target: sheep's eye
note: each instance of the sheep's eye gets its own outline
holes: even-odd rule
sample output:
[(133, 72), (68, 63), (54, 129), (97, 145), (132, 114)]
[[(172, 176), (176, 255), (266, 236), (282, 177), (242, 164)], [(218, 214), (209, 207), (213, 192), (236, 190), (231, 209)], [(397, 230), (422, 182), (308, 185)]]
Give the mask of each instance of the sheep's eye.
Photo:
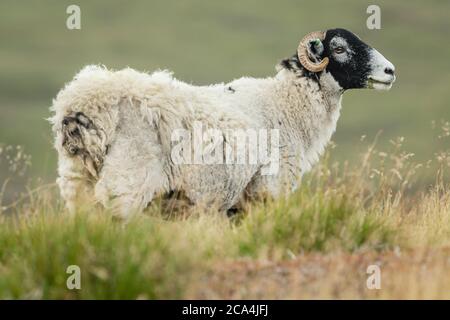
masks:
[(342, 47), (338, 47), (334, 49), (335, 53), (340, 54), (345, 52), (345, 49)]

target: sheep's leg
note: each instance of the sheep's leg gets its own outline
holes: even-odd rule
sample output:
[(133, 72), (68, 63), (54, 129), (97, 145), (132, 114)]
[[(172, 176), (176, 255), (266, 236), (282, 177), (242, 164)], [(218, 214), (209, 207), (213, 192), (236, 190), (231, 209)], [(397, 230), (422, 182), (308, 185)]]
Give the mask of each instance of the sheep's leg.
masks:
[[(95, 187), (95, 196), (103, 205), (103, 206), (111, 211), (114, 217), (123, 220), (127, 220), (135, 214), (141, 212), (152, 200), (155, 193), (150, 190), (146, 191), (144, 187), (146, 183), (146, 179), (142, 176), (142, 172), (134, 172), (130, 170), (126, 172), (120, 172), (117, 169), (112, 176), (103, 175)], [(105, 171), (110, 172), (109, 168), (104, 168)]]
[(74, 214), (81, 207), (85, 204), (89, 205), (94, 202), (92, 194), (93, 188), (91, 183), (87, 178), (83, 166), (80, 161), (65, 156), (64, 153), (60, 153), (60, 157), (58, 163), (58, 172), (59, 176), (56, 182), (59, 187), (61, 195), (70, 214)]
[[(164, 193), (169, 190), (168, 174), (166, 170), (164, 152), (163, 154), (160, 134), (160, 130), (157, 129), (155, 121), (158, 117), (150, 108), (135, 101), (124, 100), (119, 109), (119, 116), (120, 120), (110, 144), (101, 169), (99, 173), (99, 179), (95, 186), (95, 197), (107, 208), (111, 209), (114, 215), (120, 218), (127, 219), (132, 215), (141, 211), (151, 202), (156, 194)], [(169, 136), (171, 132), (166, 132)]]
[(92, 190), (91, 186), (87, 184), (85, 180), (80, 178), (66, 177), (62, 176), (57, 179), (57, 183), (60, 189), (61, 195), (65, 202), (66, 207), (70, 214), (75, 214), (78, 208), (87, 203), (92, 201)]
[(143, 210), (145, 207), (144, 203), (138, 199), (136, 199), (135, 195), (131, 194), (125, 194), (116, 197), (110, 200), (105, 206), (112, 211), (114, 218), (122, 221), (126, 221)]

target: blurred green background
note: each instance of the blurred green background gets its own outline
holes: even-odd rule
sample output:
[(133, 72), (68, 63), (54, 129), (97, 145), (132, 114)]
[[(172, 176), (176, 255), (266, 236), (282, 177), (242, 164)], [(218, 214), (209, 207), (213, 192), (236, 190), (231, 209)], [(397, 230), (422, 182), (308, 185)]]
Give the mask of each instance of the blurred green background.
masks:
[[(437, 131), (432, 129), (431, 121), (450, 120), (450, 40), (450, 1), (324, 1), (262, 0), (218, 1), (161, 1), (24, 1), (2, 0), (0, 4), (0, 144), (23, 145), (32, 156), (31, 175), (50, 181), (56, 176), (56, 155), (52, 147), (52, 139), (49, 125), (46, 121), (52, 99), (63, 85), (85, 64), (103, 64), (111, 68), (122, 68), (128, 66), (148, 72), (160, 68), (174, 70), (176, 78), (197, 84), (224, 82), (243, 76), (266, 77), (274, 74), (274, 67), (279, 60), (293, 54), (301, 37), (311, 31), (337, 27), (350, 29), (377, 49), (395, 64), (398, 77), (393, 89), (388, 92), (361, 90), (347, 92), (344, 96), (342, 116), (334, 139), (338, 146), (333, 154), (339, 159), (353, 159), (357, 152), (355, 147), (363, 134), (373, 138), (378, 131), (384, 131), (378, 142), (386, 146), (392, 138), (403, 135), (406, 139), (406, 147), (422, 160), (432, 158), (435, 152), (446, 147), (444, 139), (436, 139)], [(67, 30), (66, 25), (66, 9), (71, 3), (81, 6), (81, 30)], [(371, 3), (381, 6), (381, 30), (368, 30), (366, 9)], [(0, 178), (6, 176), (7, 165), (0, 164)]]

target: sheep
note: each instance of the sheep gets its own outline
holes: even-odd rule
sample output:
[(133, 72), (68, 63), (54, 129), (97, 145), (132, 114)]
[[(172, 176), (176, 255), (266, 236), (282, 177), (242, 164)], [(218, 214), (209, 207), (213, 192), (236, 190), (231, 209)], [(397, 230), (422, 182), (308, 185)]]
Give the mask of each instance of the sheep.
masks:
[[(201, 205), (213, 206), (221, 212), (232, 210), (244, 199), (257, 199), (262, 195), (276, 198), (288, 194), (297, 188), (300, 179), (318, 160), (335, 130), (340, 113), (342, 95), (346, 90), (359, 88), (390, 89), (395, 79), (395, 67), (383, 55), (363, 42), (352, 32), (342, 29), (331, 29), (324, 32), (311, 32), (303, 38), (294, 55), (279, 62), (275, 76), (264, 78), (243, 77), (226, 84), (197, 86), (178, 81), (169, 71), (157, 71), (151, 74), (138, 72), (130, 68), (117, 71), (94, 65), (86, 66), (61, 90), (53, 101), (51, 122), (58, 154), (58, 185), (69, 212), (75, 212), (79, 202), (91, 201), (112, 209), (119, 217), (128, 218), (131, 213), (142, 211), (157, 196), (183, 195), (193, 209)], [(194, 129), (197, 122), (207, 129), (228, 130), (271, 130), (271, 136), (278, 134), (278, 140), (271, 140), (270, 146), (275, 148), (279, 170), (274, 174), (262, 174), (275, 161), (242, 164), (218, 163), (208, 164), (173, 161), (174, 133), (181, 129), (189, 131)], [(224, 144), (231, 143), (225, 134), (221, 134)], [(180, 160), (191, 154), (189, 149)]]

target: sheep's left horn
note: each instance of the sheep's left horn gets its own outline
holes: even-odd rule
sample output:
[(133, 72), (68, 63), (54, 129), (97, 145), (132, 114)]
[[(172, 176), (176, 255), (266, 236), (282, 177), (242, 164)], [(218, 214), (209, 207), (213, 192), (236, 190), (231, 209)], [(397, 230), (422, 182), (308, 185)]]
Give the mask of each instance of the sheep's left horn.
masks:
[(301, 40), (297, 50), (298, 57), (302, 66), (306, 69), (311, 72), (319, 72), (326, 68), (329, 62), (328, 57), (325, 57), (321, 62), (316, 63), (310, 60), (308, 53), (308, 43), (312, 40), (317, 39), (324, 40), (326, 33), (321, 31), (315, 31), (317, 32), (312, 32), (308, 34)]

